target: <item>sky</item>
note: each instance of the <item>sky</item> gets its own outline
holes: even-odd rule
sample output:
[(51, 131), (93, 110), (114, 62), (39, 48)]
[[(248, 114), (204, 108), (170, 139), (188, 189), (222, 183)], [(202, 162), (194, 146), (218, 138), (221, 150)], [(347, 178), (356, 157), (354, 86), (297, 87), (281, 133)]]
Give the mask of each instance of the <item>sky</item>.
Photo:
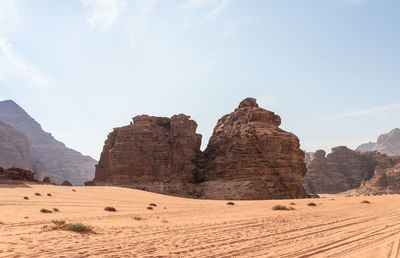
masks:
[(299, 137), (302, 149), (309, 151), (323, 149), (329, 152), (332, 147), (343, 145), (355, 148), (362, 143), (375, 140), (381, 134), (400, 126), (400, 1), (396, 0), (141, 0), (78, 0), (64, 1), (42, 0), (0, 0), (0, 100), (13, 99), (40, 123), (45, 130), (70, 147), (98, 159), (107, 136), (114, 128), (129, 124), (133, 116), (144, 114), (169, 117), (181, 113), (191, 116), (198, 124), (197, 132), (203, 135), (202, 148), (206, 146), (217, 120), (223, 115), (233, 111), (245, 97), (255, 97), (260, 106), (281, 116), (283, 129), (294, 133)]

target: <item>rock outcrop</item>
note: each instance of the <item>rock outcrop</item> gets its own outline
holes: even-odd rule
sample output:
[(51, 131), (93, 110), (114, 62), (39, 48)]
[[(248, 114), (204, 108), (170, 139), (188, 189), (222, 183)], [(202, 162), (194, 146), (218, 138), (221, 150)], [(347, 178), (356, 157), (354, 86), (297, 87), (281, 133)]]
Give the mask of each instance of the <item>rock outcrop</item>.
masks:
[(29, 170), (33, 169), (32, 168), (30, 159), (29, 148), (29, 144), (28, 140), (25, 135), (8, 125), (0, 122), (0, 166), (7, 168), (13, 167), (17, 167)]
[(238, 108), (233, 112), (224, 116), (218, 121), (204, 154), (206, 164), (200, 175), (203, 182), (205, 198), (212, 199), (218, 197), (225, 199), (270, 199), (293, 198), (302, 198), (307, 196), (301, 182), (306, 172), (306, 167), (304, 163), (304, 153), (300, 148), (299, 139), (294, 135), (279, 128), (282, 119), (274, 113), (258, 107), (255, 99), (249, 98), (241, 102)]
[(374, 176), (369, 180), (365, 182), (362, 182), (361, 186), (357, 189), (352, 192), (358, 194), (369, 194), (367, 195), (374, 194), (372, 195), (381, 194), (400, 194), (400, 157), (397, 163), (393, 166), (389, 168), (382, 168), (378, 167), (375, 171)]
[(200, 152), (201, 135), (196, 134), (197, 123), (188, 116), (181, 114), (170, 118), (149, 116), (145, 115), (135, 117), (130, 125), (114, 129), (108, 136), (103, 149), (100, 160), (96, 168), (95, 182), (116, 185), (128, 185), (140, 189), (161, 193), (188, 196), (192, 195), (194, 179), (194, 175), (196, 170), (195, 159)]
[(386, 134), (384, 134), (378, 137), (377, 143), (374, 147), (373, 150), (385, 154), (389, 156), (400, 156), (400, 129), (396, 128)]
[(385, 169), (393, 167), (398, 162), (398, 158), (394, 157), (389, 157), (384, 154), (376, 152), (370, 152), (354, 151), (341, 145), (340, 147), (332, 148), (332, 152), (326, 156), (325, 151), (321, 150), (315, 152), (314, 156), (310, 161), (308, 165), (308, 171), (304, 179), (304, 186), (309, 193), (336, 193), (343, 192), (360, 187), (361, 184), (369, 180), (374, 176), (377, 169)]
[(286, 132), (279, 128), (280, 122), (280, 117), (271, 112), (258, 107), (255, 99), (249, 98), (241, 102), (236, 110), (220, 119), (211, 137), (207, 148), (204, 152), (200, 152), (201, 135), (196, 134), (197, 124), (187, 116), (182, 114), (167, 118), (148, 116), (136, 116), (130, 125), (114, 129), (107, 137), (99, 163), (96, 167), (95, 179), (91, 182), (86, 182), (85, 185), (100, 185), (104, 184), (121, 185), (160, 193), (191, 197), (214, 199), (259, 199), (300, 198), (308, 197), (302, 185), (303, 176), (306, 172), (304, 161), (304, 152), (300, 150), (298, 138), (294, 134)]
[(32, 171), (19, 168), (14, 168), (14, 167), (7, 169), (0, 167), (0, 181), (6, 179), (26, 181), (35, 181), (34, 177), (34, 173)]
[(80, 153), (67, 147), (61, 142), (57, 141), (51, 134), (42, 130), (41, 126), (20, 107), (14, 102), (9, 100), (0, 102), (0, 120), (16, 129), (25, 135), (28, 139), (30, 147), (30, 155), (32, 168), (36, 175), (37, 179), (41, 181), (47, 176), (54, 182), (60, 185), (65, 179), (76, 185), (82, 185), (84, 181), (91, 180), (94, 176), (95, 165), (97, 161), (88, 156), (84, 156)]
[(61, 185), (62, 186), (72, 186), (72, 185), (69, 181), (65, 180)]

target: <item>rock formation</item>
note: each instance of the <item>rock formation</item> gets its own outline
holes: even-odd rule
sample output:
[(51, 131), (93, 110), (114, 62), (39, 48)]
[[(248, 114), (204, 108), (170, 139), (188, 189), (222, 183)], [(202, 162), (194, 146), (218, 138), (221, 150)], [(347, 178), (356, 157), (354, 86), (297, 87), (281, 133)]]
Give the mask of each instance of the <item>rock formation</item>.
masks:
[(353, 193), (358, 194), (374, 194), (372, 195), (381, 194), (400, 194), (400, 158), (397, 163), (393, 166), (389, 168), (380, 168), (378, 167), (375, 171), (374, 175), (369, 181), (363, 182), (359, 188), (353, 191)]
[(286, 132), (279, 128), (280, 122), (280, 117), (271, 112), (258, 107), (255, 99), (248, 98), (241, 102), (238, 108), (233, 112), (220, 118), (207, 147), (203, 154), (200, 150), (201, 135), (196, 134), (197, 123), (182, 114), (167, 118), (147, 116), (136, 116), (130, 125), (114, 129), (108, 136), (103, 149), (93, 182), (87, 182), (86, 185), (103, 184), (123, 185), (155, 192), (183, 196), (214, 199), (262, 199), (295, 198), (308, 197), (302, 185), (302, 180), (306, 170), (304, 162), (304, 152), (300, 150), (298, 138), (293, 134)]
[(96, 173), (94, 181), (100, 183), (122, 185), (128, 185), (137, 188), (161, 193), (181, 195), (183, 196), (192, 195), (193, 187), (188, 185), (194, 183), (194, 176), (196, 168), (195, 163), (196, 155), (200, 154), (201, 135), (196, 134), (197, 123), (185, 115), (181, 114), (169, 118), (148, 116), (144, 115), (135, 117), (130, 125), (118, 128), (115, 128), (113, 132), (109, 134), (104, 146), (99, 163), (96, 167)]
[(224, 116), (218, 121), (204, 154), (206, 164), (200, 176), (204, 187), (204, 197), (212, 199), (218, 197), (225, 199), (265, 199), (298, 198), (307, 196), (302, 185), (302, 180), (306, 172), (306, 167), (304, 163), (304, 153), (300, 148), (299, 139), (294, 135), (279, 128), (281, 121), (280, 117), (274, 113), (258, 107), (255, 99), (249, 98), (241, 102), (238, 108), (233, 112)]
[(374, 147), (373, 150), (391, 156), (400, 156), (400, 129), (396, 128), (386, 134), (384, 134), (378, 137), (377, 143)]
[(32, 170), (31, 164), (29, 150), (29, 144), (28, 140), (25, 135), (8, 125), (0, 122), (0, 166), (7, 168), (13, 167), (17, 167)]
[(31, 171), (13, 167), (8, 169), (3, 169), (1, 166), (0, 169), (0, 180), (8, 179), (15, 180), (31, 181), (35, 181), (34, 177), (34, 173)]
[(377, 169), (385, 169), (393, 167), (397, 162), (397, 157), (389, 157), (384, 154), (376, 152), (364, 152), (351, 150), (341, 145), (340, 147), (332, 148), (332, 152), (326, 156), (325, 151), (321, 150), (315, 152), (314, 156), (310, 161), (308, 165), (308, 171), (304, 179), (304, 186), (309, 193), (337, 193), (360, 187), (361, 184), (371, 179), (374, 175)]
[(373, 151), (374, 148), (376, 144), (376, 142), (370, 142), (362, 144), (357, 147), (357, 150), (364, 151)]
[(72, 186), (72, 185), (69, 181), (65, 180), (61, 185), (62, 186)]
[(30, 154), (32, 167), (36, 174), (38, 180), (42, 181), (47, 176), (54, 182), (60, 185), (65, 179), (74, 184), (82, 185), (84, 181), (91, 180), (94, 176), (94, 167), (97, 162), (89, 156), (84, 156), (80, 153), (74, 150), (67, 148), (63, 143), (58, 141), (50, 134), (42, 130), (41, 126), (20, 107), (14, 102), (9, 100), (0, 102), (0, 120), (21, 132), (27, 137), (30, 145)]

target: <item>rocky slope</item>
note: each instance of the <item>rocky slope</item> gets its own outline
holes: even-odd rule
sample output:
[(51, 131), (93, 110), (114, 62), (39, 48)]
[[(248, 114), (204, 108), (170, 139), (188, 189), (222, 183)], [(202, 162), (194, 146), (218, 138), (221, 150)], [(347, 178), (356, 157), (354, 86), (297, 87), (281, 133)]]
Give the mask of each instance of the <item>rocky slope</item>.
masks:
[(304, 186), (309, 193), (337, 193), (346, 191), (351, 189), (355, 189), (372, 178), (380, 169), (385, 169), (392, 168), (400, 160), (396, 157), (389, 157), (384, 154), (376, 152), (371, 152), (353, 151), (341, 145), (340, 147), (332, 148), (332, 152), (326, 156), (325, 151), (321, 150), (317, 151), (314, 156), (310, 161), (308, 165), (308, 171), (304, 179)]
[(16, 167), (25, 169), (30, 170), (32, 169), (31, 164), (29, 150), (29, 144), (28, 140), (25, 135), (8, 125), (0, 122), (0, 166), (6, 168)]
[(24, 134), (28, 139), (30, 146), (31, 163), (38, 180), (43, 180), (46, 176), (50, 177), (51, 181), (59, 184), (66, 180), (74, 184), (83, 184), (83, 182), (94, 178), (94, 167), (97, 161), (88, 156), (84, 156), (80, 153), (67, 147), (61, 142), (57, 141), (51, 134), (42, 130), (41, 126), (20, 107), (14, 102), (9, 100), (0, 102), (0, 121), (1, 121), (13, 127)]
[(376, 144), (376, 142), (370, 142), (362, 144), (357, 147), (357, 150), (364, 151), (373, 151), (374, 148)]
[(109, 135), (105, 143), (99, 163), (96, 168), (96, 175), (94, 181), (87, 184), (108, 184), (127, 185), (131, 187), (160, 193), (202, 198), (217, 199), (267, 199), (308, 197), (302, 185), (302, 179), (307, 170), (304, 163), (304, 152), (300, 150), (298, 138), (293, 134), (286, 132), (279, 128), (280, 122), (280, 117), (269, 111), (259, 108), (255, 99), (248, 98), (241, 102), (238, 108), (233, 112), (221, 118), (215, 128), (207, 148), (204, 153), (200, 151), (201, 135), (196, 134), (197, 124), (187, 116), (182, 114), (168, 118), (145, 116), (136, 116), (130, 125), (114, 129)]
[(373, 150), (382, 153), (386, 154), (390, 156), (400, 156), (400, 129), (396, 128), (386, 134), (384, 134), (378, 137), (377, 143), (374, 147)]

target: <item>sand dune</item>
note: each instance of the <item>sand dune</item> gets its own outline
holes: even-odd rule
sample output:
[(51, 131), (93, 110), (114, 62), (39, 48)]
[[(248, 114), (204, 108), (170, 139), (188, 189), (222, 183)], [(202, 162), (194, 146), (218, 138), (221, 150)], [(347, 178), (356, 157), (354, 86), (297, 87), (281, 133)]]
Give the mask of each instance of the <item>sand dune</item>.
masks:
[[(253, 201), (236, 201), (234, 206), (227, 205), (225, 201), (196, 200), (172, 197), (130, 189), (114, 187), (66, 187), (47, 185), (0, 185), (0, 257), (85, 257), (89, 256), (114, 257), (311, 257), (400, 257), (400, 195), (394, 195), (359, 197), (347, 197), (339, 195), (325, 195), (320, 199)], [(51, 229), (54, 219), (62, 219), (69, 223), (80, 222), (92, 226), (95, 233), (87, 234)], [(275, 211), (270, 208), (277, 204), (295, 207), (295, 211)], [(61, 211), (48, 214), (39, 212), (43, 208), (51, 209), (57, 208)], [(104, 211), (104, 206), (114, 206), (118, 212)], [(153, 210), (147, 210), (148, 203), (158, 204)], [(306, 206), (311, 201), (317, 203), (316, 207)], [(370, 204), (359, 203), (365, 199), (370, 200)], [(30, 200), (24, 200), (23, 196), (28, 196)], [(296, 205), (288, 205), (293, 201)], [(140, 216), (141, 220), (133, 219)], [(36, 197), (37, 192), (42, 194)]]

